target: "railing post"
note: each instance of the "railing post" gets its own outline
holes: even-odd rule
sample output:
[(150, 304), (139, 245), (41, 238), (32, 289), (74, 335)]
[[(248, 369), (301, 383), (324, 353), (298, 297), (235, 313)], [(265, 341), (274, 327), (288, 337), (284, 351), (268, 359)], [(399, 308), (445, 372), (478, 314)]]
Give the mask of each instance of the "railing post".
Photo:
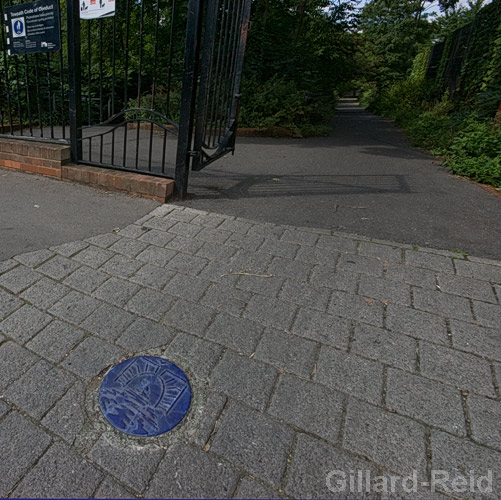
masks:
[(194, 121), (195, 104), (197, 89), (197, 80), (201, 32), (201, 17), (203, 10), (203, 0), (189, 0), (186, 35), (185, 58), (179, 127), (175, 174), (175, 195), (184, 198), (187, 193), (189, 169), (190, 167), (192, 138)]
[(67, 10), (68, 63), (69, 91), (69, 114), (70, 136), (71, 160), (78, 163), (82, 156), (82, 131), (81, 127), (82, 123), (81, 86), (81, 44), (80, 29), (79, 0), (66, 0)]

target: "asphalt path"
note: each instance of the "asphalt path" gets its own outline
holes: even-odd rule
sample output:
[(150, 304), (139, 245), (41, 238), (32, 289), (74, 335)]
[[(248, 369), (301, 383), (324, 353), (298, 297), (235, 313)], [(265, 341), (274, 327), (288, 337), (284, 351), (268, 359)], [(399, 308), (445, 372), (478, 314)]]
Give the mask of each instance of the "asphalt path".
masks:
[(324, 138), (300, 139), (238, 138), (236, 154), (214, 163), (201, 172), (191, 174), (189, 191), (190, 196), (182, 205), (269, 222), (330, 229), (376, 238), (449, 250), (458, 250), (481, 257), (501, 259), (501, 199), (473, 182), (453, 176), (431, 155), (411, 146), (405, 136), (393, 123), (364, 111), (354, 99), (341, 99), (331, 135)]

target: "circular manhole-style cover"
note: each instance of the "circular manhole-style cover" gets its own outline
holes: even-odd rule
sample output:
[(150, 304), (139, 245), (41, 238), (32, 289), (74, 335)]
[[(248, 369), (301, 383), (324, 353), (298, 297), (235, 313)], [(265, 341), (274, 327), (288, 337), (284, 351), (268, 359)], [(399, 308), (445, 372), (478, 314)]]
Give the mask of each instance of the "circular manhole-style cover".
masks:
[(125, 433), (138, 436), (155, 436), (171, 430), (184, 418), (190, 406), (191, 400), (191, 389), (188, 379), (182, 370), (171, 362), (163, 358), (148, 356), (141, 356), (128, 359), (115, 366), (107, 373), (102, 382), (99, 394), (99, 402), (101, 410), (106, 419), (116, 428)]

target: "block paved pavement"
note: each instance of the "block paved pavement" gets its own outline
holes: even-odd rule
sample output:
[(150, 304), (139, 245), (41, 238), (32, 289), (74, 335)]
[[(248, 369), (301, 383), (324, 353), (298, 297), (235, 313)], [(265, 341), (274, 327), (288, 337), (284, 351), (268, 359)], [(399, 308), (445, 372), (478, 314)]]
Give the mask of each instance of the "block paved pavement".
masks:
[[(0, 497), (157, 498), (433, 498), (499, 498), (501, 494), (501, 263), (433, 249), (412, 247), (345, 234), (264, 223), (165, 204), (120, 231), (13, 257), (0, 263)], [(140, 353), (167, 357), (186, 371), (192, 384), (193, 402), (187, 417), (175, 430), (155, 438), (134, 438), (114, 430), (100, 414), (96, 397), (104, 373), (120, 360)], [(415, 494), (378, 492), (372, 483), (368, 492), (330, 491), (327, 486), (329, 471), (369, 471), (373, 479), (380, 475), (408, 476), (416, 473), (420, 483), (430, 482), (432, 470), (448, 471), (451, 480), (471, 470), (485, 476), (490, 468), (493, 475), (493, 493), (452, 494), (450, 481), (433, 493), (423, 484)]]

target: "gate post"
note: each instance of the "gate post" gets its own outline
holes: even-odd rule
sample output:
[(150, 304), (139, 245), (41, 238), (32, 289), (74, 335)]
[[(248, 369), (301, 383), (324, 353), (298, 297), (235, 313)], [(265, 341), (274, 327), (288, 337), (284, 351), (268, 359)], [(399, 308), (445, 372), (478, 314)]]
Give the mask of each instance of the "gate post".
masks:
[(175, 195), (182, 198), (186, 196), (187, 192), (191, 153), (195, 106), (197, 88), (196, 79), (197, 81), (201, 31), (201, 16), (203, 12), (202, 4), (204, 0), (189, 0), (186, 35), (185, 57), (179, 126), (177, 151), (175, 173)]
[(71, 160), (76, 163), (82, 158), (82, 131), (81, 127), (82, 123), (81, 82), (81, 53), (80, 49), (81, 45), (80, 30), (79, 0), (66, 0), (67, 10), (67, 28), (68, 56), (69, 102), (69, 114), (70, 136)]

